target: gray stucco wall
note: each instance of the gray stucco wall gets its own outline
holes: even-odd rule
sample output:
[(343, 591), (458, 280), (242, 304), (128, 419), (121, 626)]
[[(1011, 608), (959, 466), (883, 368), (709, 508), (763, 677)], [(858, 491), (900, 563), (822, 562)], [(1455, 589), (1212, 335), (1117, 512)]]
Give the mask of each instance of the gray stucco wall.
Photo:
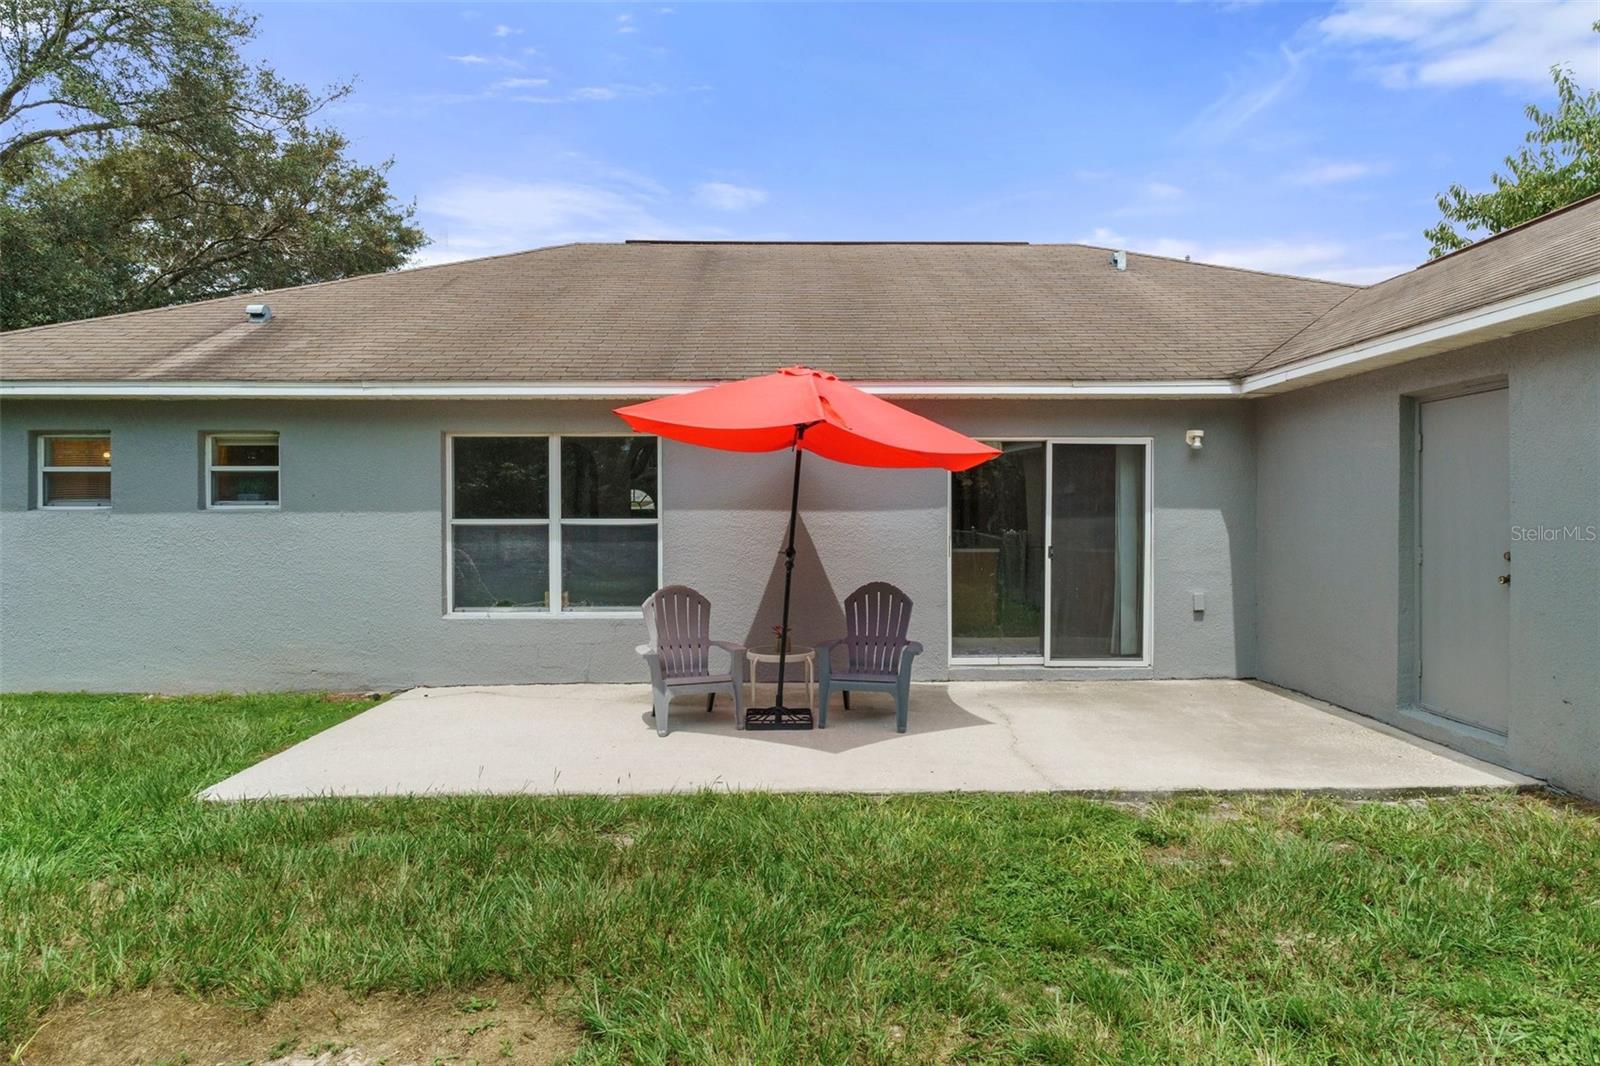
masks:
[[(374, 687), (430, 684), (640, 679), (638, 618), (445, 618), (443, 581), (443, 436), (448, 432), (611, 432), (619, 428), (607, 405), (581, 402), (11, 402), (0, 414), (0, 682), (5, 690), (62, 689), (166, 691)], [(1255, 479), (1252, 406), (1238, 402), (979, 401), (910, 404), (975, 436), (1154, 436), (1154, 620), (1152, 667), (1090, 670), (965, 670), (968, 676), (1244, 677), (1254, 673)], [(862, 582), (882, 578), (904, 587), (917, 603), (912, 633), (928, 646), (917, 676), (947, 677), (947, 478), (940, 472), (866, 470), (807, 457), (796, 581), (795, 630), (801, 640), (837, 634), (840, 598)], [(764, 642), (778, 616), (790, 456), (715, 453), (667, 443), (662, 454), (663, 559), (666, 581), (693, 584), (712, 598), (719, 635)], [(97, 513), (29, 510), (30, 432), (109, 430), (114, 436), (113, 509)], [(210, 513), (199, 508), (202, 433), (268, 429), (281, 433), (283, 507), (275, 512)], [(1194, 454), (1182, 442), (1185, 428), (1206, 429), (1206, 448)], [(1207, 593), (1204, 617), (1189, 610), (1194, 589)]]
[(1600, 795), (1600, 543), (1573, 539), (1512, 543), (1510, 729), (1502, 743), (1414, 709), (1416, 668), (1412, 633), (1411, 488), (1412, 421), (1415, 397), (1499, 378), (1508, 384), (1512, 527), (1600, 527), (1600, 320), (1590, 319), (1263, 400), (1258, 404), (1258, 657), (1260, 677), (1351, 708), (1589, 795)]

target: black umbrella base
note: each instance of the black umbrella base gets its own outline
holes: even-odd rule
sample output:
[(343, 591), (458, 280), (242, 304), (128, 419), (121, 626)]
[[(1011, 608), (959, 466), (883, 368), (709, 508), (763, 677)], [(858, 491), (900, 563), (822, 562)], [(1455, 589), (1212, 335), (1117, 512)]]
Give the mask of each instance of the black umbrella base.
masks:
[(788, 708), (780, 705), (757, 708), (748, 708), (745, 713), (745, 730), (809, 730), (814, 728), (812, 712), (809, 708)]

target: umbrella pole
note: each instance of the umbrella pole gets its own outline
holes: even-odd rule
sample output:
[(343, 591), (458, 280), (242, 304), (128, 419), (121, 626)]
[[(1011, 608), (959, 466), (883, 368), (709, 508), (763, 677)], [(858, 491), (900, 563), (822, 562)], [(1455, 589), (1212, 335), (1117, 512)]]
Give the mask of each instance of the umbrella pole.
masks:
[(769, 708), (753, 708), (746, 711), (746, 729), (809, 729), (813, 727), (811, 708), (789, 709), (784, 705), (784, 697), (787, 651), (790, 641), (789, 620), (798, 508), (798, 499), (803, 451), (798, 447), (806, 426), (796, 426), (794, 449), (795, 454), (791, 501), (785, 556), (785, 577), (775, 705)]

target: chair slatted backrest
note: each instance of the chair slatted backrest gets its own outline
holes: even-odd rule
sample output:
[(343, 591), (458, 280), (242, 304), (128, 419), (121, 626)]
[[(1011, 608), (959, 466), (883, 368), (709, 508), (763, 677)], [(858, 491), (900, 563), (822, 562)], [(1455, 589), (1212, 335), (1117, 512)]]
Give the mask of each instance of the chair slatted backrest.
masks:
[(687, 586), (678, 585), (661, 588), (643, 603), (643, 612), (652, 645), (660, 656), (663, 674), (667, 678), (696, 677), (709, 675), (710, 629), (710, 603), (707, 598)]
[(845, 601), (847, 661), (852, 672), (891, 675), (898, 671), (900, 656), (906, 644), (912, 605), (910, 598), (895, 586), (882, 582), (873, 582), (858, 588)]

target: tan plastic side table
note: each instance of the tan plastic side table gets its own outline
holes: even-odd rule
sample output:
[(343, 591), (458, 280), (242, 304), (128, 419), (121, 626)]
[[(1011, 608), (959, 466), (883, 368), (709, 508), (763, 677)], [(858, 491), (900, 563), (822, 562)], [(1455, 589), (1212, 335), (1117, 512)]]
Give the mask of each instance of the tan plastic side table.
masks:
[[(750, 648), (746, 653), (748, 671), (747, 680), (748, 691), (747, 706), (756, 706), (757, 666), (762, 663), (778, 663), (780, 657), (777, 649), (760, 649)], [(790, 665), (802, 660), (805, 664), (806, 678), (807, 709), (814, 709), (815, 667), (815, 648), (792, 647), (788, 650), (787, 659)]]

